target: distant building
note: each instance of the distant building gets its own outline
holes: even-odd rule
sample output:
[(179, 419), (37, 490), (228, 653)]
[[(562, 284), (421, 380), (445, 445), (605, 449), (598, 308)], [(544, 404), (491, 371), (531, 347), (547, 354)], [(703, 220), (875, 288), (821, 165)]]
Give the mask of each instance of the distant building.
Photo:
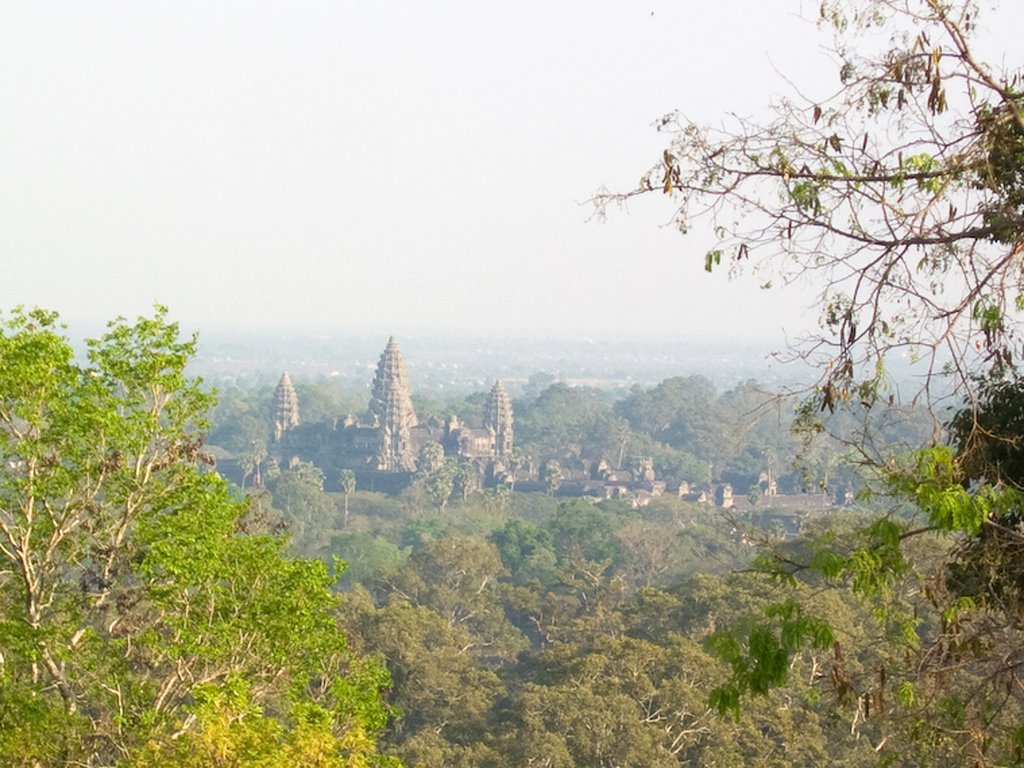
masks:
[(514, 423), (512, 404), (500, 380), (496, 380), (485, 405), (483, 426), (492, 438), (492, 452), (495, 459), (503, 464), (507, 464), (511, 460), (513, 447)]
[(408, 476), (416, 471), (420, 449), (429, 441), (443, 445), (445, 454), (473, 464), (481, 478), (491, 482), (501, 481), (509, 471), (514, 443), (514, 417), (511, 401), (500, 381), (496, 381), (488, 397), (481, 427), (467, 427), (452, 415), (443, 427), (420, 424), (412, 402), (410, 381), (405, 363), (395, 338), (391, 336), (377, 364), (372, 386), (367, 420), (364, 424), (351, 415), (328, 422), (300, 423), (294, 388), (286, 372), (275, 391), (273, 440), (277, 461), (285, 463), (294, 456), (313, 462), (329, 474), (344, 467), (365, 474)]
[(296, 392), (288, 373), (283, 372), (275, 391), (272, 413), (272, 427), (271, 442), (275, 444), (280, 442), (283, 435), (296, 427), (300, 424), (298, 401)]
[[(350, 415), (313, 423), (301, 421), (296, 391), (287, 372), (283, 373), (275, 390), (271, 413), (271, 455), (284, 467), (296, 458), (315, 463), (332, 483), (341, 469), (353, 469), (360, 478), (360, 487), (399, 491), (419, 468), (422, 447), (430, 443), (440, 444), (444, 455), (474, 466), (478, 481), (490, 485), (501, 483), (532, 490), (543, 490), (535, 465), (514, 454), (515, 422), (512, 403), (500, 380), (496, 380), (488, 395), (480, 426), (463, 424), (454, 414), (442, 424), (420, 424), (412, 403), (410, 378), (396, 339), (392, 335), (381, 355), (374, 374), (367, 414), (363, 419)], [(621, 468), (612, 468), (607, 460), (591, 462), (578, 457), (560, 462), (564, 477), (557, 494), (564, 496), (583, 496), (595, 499), (624, 499), (639, 507), (666, 492), (666, 482), (657, 479), (652, 457), (630, 457)], [(760, 501), (736, 494), (729, 483), (701, 490), (683, 482), (672, 490), (682, 500), (747, 511), (757, 504), (766, 509), (816, 510), (832, 506), (832, 499), (823, 494), (780, 495), (769, 470), (763, 477), (765, 492)]]
[(377, 430), (376, 470), (383, 472), (412, 472), (416, 470), (416, 459), (417, 451), (413, 441), (412, 433), (419, 423), (412, 403), (407, 370), (394, 336), (391, 336), (379, 360), (372, 387), (372, 394), (369, 410), (372, 420), (371, 427)]

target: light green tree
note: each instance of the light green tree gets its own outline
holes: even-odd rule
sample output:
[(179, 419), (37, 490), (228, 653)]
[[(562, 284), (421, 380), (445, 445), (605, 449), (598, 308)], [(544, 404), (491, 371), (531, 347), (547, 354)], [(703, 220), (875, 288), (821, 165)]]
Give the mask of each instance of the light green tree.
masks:
[[(160, 307), (153, 318), (112, 322), (103, 337), (88, 342), (85, 360), (77, 361), (54, 313), (14, 311), (0, 326), (0, 723), (0, 763), (8, 765), (99, 765), (216, 764), (208, 759), (214, 742), (222, 754), (243, 754), (254, 737), (262, 765), (285, 765), (287, 754), (301, 754), (321, 743), (324, 765), (379, 764), (373, 737), (388, 717), (378, 692), (389, 680), (378, 662), (351, 654), (335, 621), (339, 605), (324, 564), (286, 558), (284, 541), (255, 531), (242, 535), (246, 510), (216, 473), (205, 471), (200, 435), (212, 397), (184, 373), (196, 339), (183, 339)], [(222, 765), (258, 764), (239, 757)], [(242, 710), (248, 717), (243, 729), (237, 716)]]

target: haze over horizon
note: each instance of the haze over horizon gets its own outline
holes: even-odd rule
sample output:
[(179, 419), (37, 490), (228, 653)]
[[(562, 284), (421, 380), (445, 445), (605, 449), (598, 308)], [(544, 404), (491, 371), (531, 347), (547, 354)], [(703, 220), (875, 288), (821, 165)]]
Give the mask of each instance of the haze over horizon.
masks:
[(0, 194), (0, 247), (5, 263), (0, 308), (34, 304), (58, 310), (72, 326), (148, 312), (159, 301), (185, 326), (208, 333), (257, 332), (585, 338), (758, 338), (777, 347), (818, 320), (811, 290), (759, 291), (755, 277), (734, 281), (702, 271), (710, 232), (682, 236), (670, 225), (670, 200), (643, 201), (596, 223), (586, 201), (598, 188), (628, 189), (659, 156), (666, 139), (650, 126), (675, 108), (697, 122), (718, 123), (727, 112), (756, 116), (773, 97), (796, 95), (786, 79), (826, 92), (839, 82), (813, 18), (818, 6), (795, 0), (764, 2), (541, 3), (351, 3), (199, 2), (79, 4), (65, 0), (51, 3), (10, 2), (0, 10), (0, 170), (6, 179)]

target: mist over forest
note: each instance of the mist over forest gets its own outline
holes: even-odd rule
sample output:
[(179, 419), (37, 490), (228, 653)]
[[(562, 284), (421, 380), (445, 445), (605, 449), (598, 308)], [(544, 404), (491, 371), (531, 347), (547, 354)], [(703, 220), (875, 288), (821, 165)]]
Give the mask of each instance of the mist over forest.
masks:
[[(560, 381), (590, 385), (611, 391), (627, 389), (635, 384), (649, 386), (674, 376), (703, 375), (719, 388), (728, 388), (751, 378), (774, 390), (804, 386), (814, 376), (813, 368), (796, 360), (785, 344), (729, 338), (681, 339), (533, 336), (522, 338), (506, 336), (398, 336), (416, 389), (434, 394), (463, 394), (499, 378), (513, 391), (537, 373), (548, 373)], [(284, 369), (302, 378), (330, 377), (355, 387), (368, 384), (381, 349), (389, 336), (386, 330), (376, 335), (232, 334), (202, 330), (197, 354), (189, 369), (213, 381), (274, 383)], [(898, 383), (912, 380), (912, 366), (895, 363), (893, 377)]]

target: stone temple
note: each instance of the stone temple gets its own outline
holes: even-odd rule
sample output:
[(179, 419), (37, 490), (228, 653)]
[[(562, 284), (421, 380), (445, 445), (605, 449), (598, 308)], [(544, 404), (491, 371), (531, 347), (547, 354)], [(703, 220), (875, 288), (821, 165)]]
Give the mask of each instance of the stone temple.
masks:
[(272, 443), (276, 444), (280, 441), (283, 434), (297, 427), (300, 423), (297, 395), (289, 375), (286, 371), (283, 373), (275, 391), (272, 413)]
[(378, 431), (378, 445), (376, 455), (376, 470), (384, 472), (412, 472), (416, 470), (416, 458), (417, 454), (412, 435), (418, 423), (412, 402), (407, 371), (395, 338), (391, 336), (379, 360), (372, 388), (372, 394), (369, 410), (373, 422), (371, 426)]
[(412, 400), (408, 372), (396, 339), (391, 337), (379, 359), (372, 385), (367, 417), (361, 421), (352, 416), (316, 423), (301, 422), (294, 386), (285, 372), (275, 392), (273, 409), (272, 452), (283, 465), (295, 458), (313, 462), (331, 478), (341, 469), (351, 469), (378, 486), (391, 486), (402, 482), (418, 469), (418, 458), (424, 445), (435, 441), (443, 447), (445, 455), (473, 465), (483, 483), (501, 482), (508, 473), (512, 461), (514, 426), (512, 403), (500, 381), (496, 381), (488, 395), (481, 427), (468, 427), (451, 415), (442, 426), (419, 424)]

